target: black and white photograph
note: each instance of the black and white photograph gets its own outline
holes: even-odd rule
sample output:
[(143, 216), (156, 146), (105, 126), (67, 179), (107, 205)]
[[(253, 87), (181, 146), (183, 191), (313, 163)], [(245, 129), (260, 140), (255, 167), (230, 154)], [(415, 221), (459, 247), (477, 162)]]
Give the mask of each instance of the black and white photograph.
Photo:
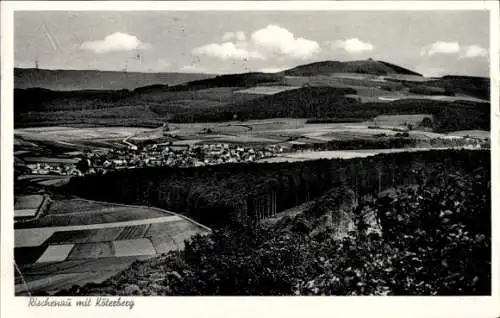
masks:
[(12, 214), (1, 223), (13, 229), (12, 259), (8, 261), (15, 297), (52, 297), (61, 300), (82, 297), (205, 296), (356, 296), (493, 296), (492, 247), (492, 161), (492, 150), (498, 137), (491, 134), (498, 101), (491, 100), (491, 7), (480, 10), (284, 10), (112, 10), (52, 10), (13, 11), (12, 65), (1, 64), (11, 80), (12, 105), (2, 102), (2, 108), (11, 107), (10, 131), (12, 144), (6, 144), (2, 127), (2, 148), (10, 147), (11, 172)]

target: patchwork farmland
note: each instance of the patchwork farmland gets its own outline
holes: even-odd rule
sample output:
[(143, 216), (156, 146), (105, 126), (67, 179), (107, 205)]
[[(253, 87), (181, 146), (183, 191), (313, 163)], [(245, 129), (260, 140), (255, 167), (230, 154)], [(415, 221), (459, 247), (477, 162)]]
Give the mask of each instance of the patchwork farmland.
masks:
[(19, 269), (16, 279), (16, 294), (21, 295), (36, 292), (52, 293), (62, 289), (93, 282), (101, 282), (129, 266), (133, 261), (183, 248), (184, 242), (194, 235), (210, 233), (210, 229), (187, 218), (174, 213), (154, 208), (122, 205), (77, 199), (56, 200), (45, 216), (32, 223), (27, 223), (15, 230), (15, 258)]

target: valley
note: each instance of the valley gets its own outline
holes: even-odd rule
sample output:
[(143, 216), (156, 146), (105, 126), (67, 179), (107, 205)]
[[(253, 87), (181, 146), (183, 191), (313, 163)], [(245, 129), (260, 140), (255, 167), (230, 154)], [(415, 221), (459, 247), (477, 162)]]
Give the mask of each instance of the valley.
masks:
[[(489, 183), (484, 181), (490, 168), (490, 123), (489, 78), (445, 76), (433, 79), (388, 62), (369, 59), (349, 62), (327, 61), (301, 65), (281, 72), (214, 75), (146, 75), (93, 73), (91, 82), (77, 88), (69, 75), (43, 81), (42, 70), (16, 71), (20, 79), (14, 93), (14, 184), (17, 215), (15, 222), (16, 295), (338, 295), (483, 294), (488, 293), (486, 263), (487, 231)], [(444, 243), (449, 238), (444, 232), (470, 243), (482, 263), (465, 265), (472, 268), (466, 283), (452, 279), (464, 269), (434, 263), (438, 256), (433, 241)], [(424, 263), (446, 274), (446, 282), (435, 282), (431, 272), (405, 271), (404, 266), (392, 265), (391, 254), (404, 265), (418, 268)], [(32, 207), (29, 214), (21, 213), (32, 196), (42, 196), (47, 204)], [(447, 198), (459, 194), (464, 210), (456, 211)], [(392, 274), (406, 276), (414, 283), (395, 283)], [(462, 247), (446, 248), (444, 259), (450, 259)], [(418, 260), (408, 261), (406, 253), (422, 253)], [(418, 241), (419, 247), (411, 246), (411, 237)], [(99, 81), (110, 85), (97, 90)], [(422, 214), (422, 223), (419, 218), (408, 206)], [(477, 227), (470, 217), (482, 220)], [(387, 193), (398, 194), (393, 201)], [(396, 227), (404, 239), (397, 238)], [(363, 264), (374, 264), (367, 270)]]

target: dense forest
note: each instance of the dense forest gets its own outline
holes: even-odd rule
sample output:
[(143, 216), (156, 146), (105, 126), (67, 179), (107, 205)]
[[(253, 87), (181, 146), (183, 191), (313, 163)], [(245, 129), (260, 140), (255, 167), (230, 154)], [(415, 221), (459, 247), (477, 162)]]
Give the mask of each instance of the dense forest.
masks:
[(250, 164), (228, 164), (208, 167), (180, 169), (172, 168), (144, 168), (111, 172), (101, 176), (97, 175), (74, 178), (62, 189), (66, 192), (91, 199), (128, 204), (152, 205), (185, 214), (204, 224), (214, 227), (218, 227), (247, 220), (257, 220), (292, 207), (320, 196), (333, 187), (339, 185), (347, 185), (359, 196), (376, 192), (382, 189), (399, 185), (417, 183), (418, 179), (411, 171), (422, 168), (424, 172), (433, 170), (438, 166), (450, 171), (468, 170), (478, 165), (489, 166), (490, 151), (436, 150), (419, 152), (387, 154), (370, 157), (345, 160), (339, 159), (288, 163)]
[[(450, 152), (448, 156), (438, 152), (416, 155), (424, 165), (415, 169), (405, 169), (405, 174), (412, 185), (402, 185), (404, 179), (399, 179), (391, 190), (362, 196), (354, 202), (350, 197), (357, 191), (344, 187), (336, 187), (317, 199), (310, 209), (294, 217), (286, 217), (271, 225), (223, 227), (207, 236), (195, 236), (182, 251), (175, 251), (147, 261), (138, 261), (125, 271), (100, 284), (90, 284), (60, 292), (56, 295), (300, 295), (489, 295), (491, 290), (491, 193), (489, 157), (486, 152)], [(351, 213), (354, 229), (339, 238), (334, 220), (343, 209)], [(375, 222), (367, 221), (366, 214), (374, 215)], [(379, 231), (373, 231), (374, 225), (378, 225)]]
[(299, 89), (291, 90), (222, 107), (214, 107), (202, 109), (191, 109), (176, 113), (171, 119), (172, 122), (203, 122), (232, 120), (235, 116), (240, 120), (275, 118), (283, 117), (302, 118), (323, 118), (351, 121), (357, 120), (361, 121), (370, 119), (380, 115), (415, 114), (434, 114), (434, 131), (445, 132), (460, 130), (477, 129), (490, 130), (490, 103), (485, 103), (462, 101), (449, 102), (418, 99), (407, 99), (384, 103), (359, 103), (353, 98), (344, 95), (353, 93), (350, 88), (342, 89), (327, 87), (304, 87)]
[[(407, 131), (403, 133), (398, 133), (394, 136), (377, 136), (370, 138), (369, 137), (340, 140), (333, 140), (324, 142), (301, 144), (296, 144), (291, 146), (292, 151), (303, 151), (308, 150), (319, 151), (342, 150), (380, 149), (393, 149), (404, 148), (427, 147), (458, 147), (467, 145), (467, 142), (462, 139), (454, 139), (436, 138), (423, 140), (412, 137)], [(488, 142), (484, 142), (484, 146), (488, 146)]]

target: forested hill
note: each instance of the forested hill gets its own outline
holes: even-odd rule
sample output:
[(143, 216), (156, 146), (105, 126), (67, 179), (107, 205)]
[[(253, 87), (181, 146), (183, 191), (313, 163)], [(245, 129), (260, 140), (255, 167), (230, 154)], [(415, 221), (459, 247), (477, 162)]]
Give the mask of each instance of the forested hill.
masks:
[(146, 73), (105, 71), (93, 70), (52, 70), (28, 68), (14, 68), (14, 88), (43, 88), (53, 90), (65, 91), (72, 90), (114, 90), (129, 89), (156, 84), (169, 85), (176, 85), (187, 82), (214, 77), (214, 75), (207, 74), (185, 73)]
[(435, 116), (434, 129), (440, 132), (446, 132), (458, 130), (479, 129), (490, 130), (490, 103), (459, 101), (450, 102), (419, 99), (404, 99), (387, 103), (360, 103), (346, 94), (352, 94), (353, 89), (349, 88), (344, 89), (328, 87), (305, 87), (301, 88), (245, 101), (222, 107), (216, 107), (201, 109), (190, 109), (173, 114), (171, 122), (202, 122), (231, 120), (235, 116), (240, 120), (259, 119), (285, 117), (306, 118), (329, 118), (341, 121), (363, 121), (381, 115), (412, 114), (431, 114)]
[(233, 119), (234, 116), (241, 120), (289, 117), (301, 118), (308, 117), (320, 117), (329, 114), (333, 111), (356, 103), (356, 100), (345, 96), (347, 94), (355, 94), (355, 90), (351, 88), (317, 87), (301, 87), (303, 88), (294, 89), (271, 95), (267, 95), (253, 99), (246, 100), (221, 107), (214, 107), (209, 109), (187, 110), (174, 115), (171, 120), (174, 122), (209, 121), (224, 121)]
[(333, 61), (324, 61), (298, 66), (294, 68), (283, 71), (281, 74), (289, 76), (306, 76), (327, 75), (335, 73), (356, 73), (378, 75), (400, 74), (403, 75), (413, 75), (422, 76), (422, 75), (405, 68), (386, 62), (369, 59), (367, 60), (351, 61), (347, 62)]
[[(479, 165), (489, 165), (490, 151), (424, 151), (418, 152), (377, 155), (373, 157), (344, 160), (320, 160), (304, 162), (264, 164), (231, 164), (208, 167), (179, 169), (167, 168), (150, 168), (126, 170), (111, 172), (101, 176), (96, 175), (74, 178), (63, 188), (66, 192), (90, 199), (129, 204), (152, 205), (185, 214), (204, 224), (214, 227), (228, 224), (234, 221), (255, 217), (259, 213), (267, 215), (269, 211), (282, 211), (317, 197), (336, 185), (344, 184), (361, 195), (402, 184), (413, 184), (434, 169), (454, 171), (473, 169)], [(422, 175), (412, 175), (408, 172), (415, 170), (424, 170)]]

